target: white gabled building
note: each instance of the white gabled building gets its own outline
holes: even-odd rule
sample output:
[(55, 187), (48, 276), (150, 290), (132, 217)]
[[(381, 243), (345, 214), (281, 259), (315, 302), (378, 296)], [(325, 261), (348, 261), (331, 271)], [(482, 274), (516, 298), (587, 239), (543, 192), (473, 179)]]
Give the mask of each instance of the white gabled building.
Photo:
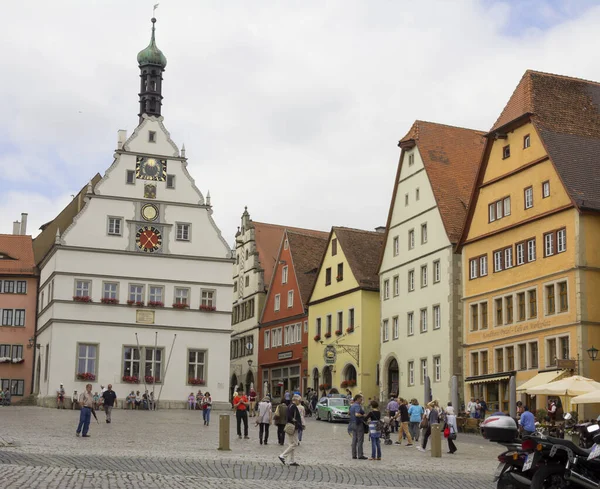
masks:
[(416, 398), (422, 403), (425, 397), (425, 378), (429, 375), (432, 397), (445, 403), (451, 399), (451, 376), (456, 375), (462, 381), (461, 342), (461, 309), (460, 304), (461, 282), (460, 256), (453, 251), (460, 236), (483, 147), (483, 132), (420, 121), (416, 121), (409, 132), (400, 142), (401, 153), (386, 228), (385, 246), (379, 269), (382, 330), (381, 357), (380, 361), (381, 377), (380, 388), (382, 400), (396, 394), (408, 399)]
[(167, 60), (155, 44), (154, 19), (151, 38), (149, 46), (137, 55), (141, 76), (139, 124), (130, 137), (120, 130), (113, 163), (103, 176), (97, 175), (54, 220), (44, 226), (34, 243), (35, 258), (41, 273), (36, 343), (39, 352), (34, 385), (40, 404), (54, 405), (56, 389), (63, 383), (69, 397), (74, 389), (81, 393), (89, 380), (98, 392), (100, 384), (112, 384), (119, 397), (124, 398), (131, 390), (154, 391), (161, 407), (183, 407), (190, 391), (208, 390), (216, 402), (228, 402), (228, 376), (227, 359), (231, 329), (232, 253), (212, 217), (210, 198), (202, 195), (188, 172), (184, 148), (180, 151), (165, 128), (161, 114), (162, 96), (162, 76)]

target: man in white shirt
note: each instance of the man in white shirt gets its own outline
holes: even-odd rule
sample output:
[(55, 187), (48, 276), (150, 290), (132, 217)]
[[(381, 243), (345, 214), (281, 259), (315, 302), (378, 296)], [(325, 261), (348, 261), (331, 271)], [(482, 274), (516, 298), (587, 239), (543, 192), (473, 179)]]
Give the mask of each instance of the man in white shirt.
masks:
[(474, 399), (475, 398), (471, 398), (470, 402), (467, 405), (466, 411), (468, 415), (472, 418), (476, 417), (475, 416), (476, 408), (477, 404)]

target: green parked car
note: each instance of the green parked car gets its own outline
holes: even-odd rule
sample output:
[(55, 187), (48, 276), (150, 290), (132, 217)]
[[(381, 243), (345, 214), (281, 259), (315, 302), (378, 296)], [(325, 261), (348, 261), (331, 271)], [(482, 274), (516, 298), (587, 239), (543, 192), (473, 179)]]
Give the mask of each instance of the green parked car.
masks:
[(317, 420), (326, 420), (330, 422), (339, 421), (344, 421), (349, 422), (349, 411), (350, 403), (348, 399), (342, 396), (337, 397), (327, 397), (321, 398), (317, 405), (317, 411), (316, 416)]

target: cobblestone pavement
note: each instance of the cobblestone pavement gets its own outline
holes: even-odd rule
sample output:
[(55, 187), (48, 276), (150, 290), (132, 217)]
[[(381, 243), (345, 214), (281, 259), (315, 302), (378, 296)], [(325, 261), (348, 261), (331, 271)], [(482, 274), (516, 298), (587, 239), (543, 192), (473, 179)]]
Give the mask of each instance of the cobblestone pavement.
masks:
[[(250, 440), (238, 440), (235, 434), (235, 419), (231, 420), (231, 452), (218, 451), (218, 414), (231, 414), (214, 412), (210, 426), (204, 428), (200, 412), (176, 411), (137, 412), (118, 410), (113, 411), (113, 422), (106, 425), (103, 413), (97, 413), (101, 424), (92, 423), (88, 439), (76, 438), (74, 434), (79, 412), (29, 407), (0, 408), (0, 470), (5, 488), (55, 489), (124, 488), (215, 488), (224, 484), (233, 489), (268, 489), (285, 486), (327, 489), (351, 487), (362, 488), (370, 486), (417, 488), (491, 489), (493, 473), (502, 447), (487, 442), (479, 436), (460, 434), (457, 443), (459, 451), (456, 455), (446, 455), (443, 441), (443, 458), (432, 458), (429, 452), (423, 453), (409, 447), (383, 446), (382, 462), (351, 460), (347, 424), (332, 425), (308, 418), (303, 441), (297, 452), (298, 467), (283, 466), (276, 458), (282, 449), (276, 443), (276, 434), (273, 426), (268, 446), (259, 446), (257, 429), (250, 418)], [(370, 443), (365, 442), (365, 455), (370, 456)]]

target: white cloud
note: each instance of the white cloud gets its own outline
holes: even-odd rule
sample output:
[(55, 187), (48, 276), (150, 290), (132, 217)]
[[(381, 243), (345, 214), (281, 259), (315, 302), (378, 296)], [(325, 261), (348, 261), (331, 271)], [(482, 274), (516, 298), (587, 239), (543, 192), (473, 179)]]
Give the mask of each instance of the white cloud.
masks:
[[(595, 50), (600, 7), (543, 31), (533, 17), (531, 26), (509, 32), (516, 6), (507, 2), (398, 2), (384, 1), (202, 2), (176, 0), (161, 3), (157, 15), (157, 43), (169, 60), (164, 79), (164, 121), (178, 145), (185, 141), (192, 175), (203, 192), (210, 188), (217, 222), (230, 243), (246, 204), (254, 219), (324, 229), (340, 224), (370, 229), (385, 222), (399, 153), (396, 144), (416, 118), (487, 130), (492, 125), (527, 67), (600, 81), (600, 64)], [(138, 71), (134, 57), (149, 42), (151, 3), (143, 0), (91, 2), (64, 0), (49, 3), (41, 0), (3, 5), (5, 22), (0, 32), (5, 70), (0, 80), (4, 116), (0, 122), (0, 232), (8, 232), (22, 210), (30, 212), (30, 222), (43, 222), (59, 210), (68, 195), (111, 164), (118, 128), (133, 129), (137, 121)], [(556, 23), (557, 11), (552, 2), (537, 5), (544, 22)]]

